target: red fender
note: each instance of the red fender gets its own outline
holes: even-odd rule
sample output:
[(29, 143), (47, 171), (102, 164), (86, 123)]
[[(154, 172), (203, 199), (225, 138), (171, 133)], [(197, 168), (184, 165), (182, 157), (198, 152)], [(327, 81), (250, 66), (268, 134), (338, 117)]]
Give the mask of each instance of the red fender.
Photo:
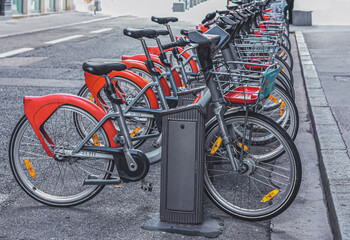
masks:
[[(94, 98), (98, 106), (102, 109), (104, 109), (102, 106), (106, 104), (100, 96), (100, 93), (102, 89), (105, 85), (106, 83), (104, 78), (102, 77), (85, 72), (85, 82), (90, 91)], [(141, 89), (147, 85), (148, 83), (145, 79), (132, 72), (128, 71), (112, 71), (109, 75), (112, 81), (113, 82), (114, 82), (113, 78), (116, 77), (121, 77), (129, 79), (136, 83)], [(159, 107), (158, 101), (156, 96), (152, 89), (150, 88), (148, 89), (147, 89), (145, 93), (148, 99), (150, 100), (151, 108), (158, 109)], [(117, 93), (122, 99), (124, 98), (120, 96), (121, 88), (120, 90), (116, 84), (117, 83), (114, 83), (117, 89)]]
[[(150, 73), (146, 66), (144, 62), (136, 60), (123, 60), (118, 62), (126, 64), (127, 68), (128, 69), (133, 68), (137, 68), (147, 72), (150, 74)], [(171, 96), (171, 91), (169, 86), (165, 78), (162, 77), (160, 80), (160, 83), (164, 92), (165, 96)]]
[[(55, 146), (54, 142), (46, 132), (43, 125), (51, 115), (55, 112), (57, 108), (63, 105), (71, 105), (79, 107), (85, 110), (91, 114), (99, 121), (107, 114), (103, 110), (91, 102), (86, 99), (74, 95), (66, 94), (53, 94), (40, 97), (32, 97), (24, 96), (24, 112), (43, 147), (47, 154), (51, 157), (53, 157), (53, 150)], [(113, 140), (117, 132), (112, 122), (109, 120), (101, 127), (103, 127), (110, 141), (111, 147), (119, 147)], [(51, 149), (45, 141), (45, 139), (51, 145)]]
[[(158, 46), (153, 46), (155, 47), (148, 47), (148, 52), (149, 50), (150, 54), (157, 55), (161, 54)], [(190, 66), (191, 65), (193, 72), (194, 73), (198, 73), (198, 68), (196, 63), (192, 58), (189, 62)], [(180, 47), (178, 47), (179, 52), (180, 54), (183, 53), (182, 56), (186, 59), (190, 58), (191, 55), (187, 52), (184, 52), (184, 49)], [(174, 48), (170, 48), (170, 49), (165, 50), (165, 52), (171, 51)]]
[[(122, 60), (136, 60), (144, 62), (148, 61), (146, 55), (142, 54), (138, 55), (130, 56), (122, 56)], [(183, 85), (180, 77), (177, 71), (175, 70), (172, 71), (175, 81), (175, 82), (178, 87), (182, 87)], [(152, 61), (158, 64), (163, 66), (163, 65), (160, 60), (158, 56), (151, 54), (150, 54)]]

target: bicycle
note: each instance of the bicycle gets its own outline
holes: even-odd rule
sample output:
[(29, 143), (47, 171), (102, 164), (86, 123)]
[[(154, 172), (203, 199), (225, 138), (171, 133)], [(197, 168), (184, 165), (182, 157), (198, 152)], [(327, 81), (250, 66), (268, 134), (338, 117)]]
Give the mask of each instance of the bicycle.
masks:
[[(149, 158), (141, 151), (134, 149), (121, 106), (123, 101), (108, 75), (111, 71), (123, 71), (127, 67), (121, 63), (83, 63), (84, 71), (104, 78), (106, 82), (105, 92), (112, 105), (112, 111), (107, 113), (90, 101), (73, 95), (57, 94), (40, 97), (24, 97), (25, 114), (18, 123), (12, 135), (9, 148), (10, 165), (16, 180), (25, 192), (37, 201), (48, 205), (65, 207), (80, 204), (94, 197), (107, 184), (118, 184), (123, 182), (144, 180), (149, 168)], [(220, 36), (210, 36), (210, 39), (197, 32), (189, 32), (188, 37), (190, 42), (198, 45), (198, 55), (206, 81), (206, 86), (196, 104), (206, 106), (213, 101), (216, 118), (206, 124), (206, 152), (205, 187), (211, 200), (233, 216), (248, 220), (261, 220), (273, 217), (281, 213), (292, 203), (299, 189), (301, 178), (301, 167), (299, 154), (293, 142), (283, 129), (271, 120), (259, 114), (241, 111), (224, 115), (227, 106), (237, 103), (234, 98), (228, 101), (226, 93), (219, 90), (219, 82), (215, 80), (212, 58), (215, 51), (227, 42), (228, 36), (223, 30)], [(275, 141), (269, 143), (280, 148), (279, 152), (266, 153), (264, 146), (255, 143), (260, 136), (268, 136)], [(232, 188), (231, 180), (240, 178), (240, 185), (236, 185), (232, 191), (246, 201), (238, 201), (225, 194)], [(132, 37), (149, 36), (156, 33), (148, 30), (134, 31), (127, 28), (126, 32)], [(267, 79), (272, 80), (276, 70), (261, 74), (261, 87), (264, 88)], [(257, 103), (269, 91), (253, 93)], [(159, 115), (160, 111), (152, 109), (142, 109), (150, 114)], [(119, 126), (119, 134), (111, 120), (115, 119)], [(243, 99), (253, 95), (243, 93)], [(181, 40), (173, 45), (182, 44), (186, 40)], [(255, 188), (249, 188), (254, 181)], [(85, 126), (77, 128), (77, 124)], [(249, 109), (249, 104), (243, 105)], [(83, 179), (85, 185), (80, 185)], [(117, 169), (113, 172), (114, 165)]]

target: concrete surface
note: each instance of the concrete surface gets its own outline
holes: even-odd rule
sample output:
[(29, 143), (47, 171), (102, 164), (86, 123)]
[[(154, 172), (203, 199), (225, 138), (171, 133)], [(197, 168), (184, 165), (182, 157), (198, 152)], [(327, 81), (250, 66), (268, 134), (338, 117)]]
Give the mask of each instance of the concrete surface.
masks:
[[(347, 80), (350, 73), (345, 67), (349, 62), (348, 54), (350, 46), (346, 40), (350, 35), (350, 27), (324, 28), (300, 28), (304, 32), (298, 31), (296, 33), (298, 44), (303, 48), (306, 44), (312, 60), (301, 61), (303, 68), (303, 73), (305, 77), (306, 89), (309, 102), (309, 107), (313, 122), (319, 153), (322, 180), (326, 193), (330, 218), (330, 222), (336, 239), (350, 239), (350, 206), (349, 202), (350, 192), (350, 180), (349, 135), (350, 124), (348, 118), (350, 111), (349, 102), (350, 81)], [(313, 84), (307, 84), (310, 80), (314, 82)]]
[[(83, 62), (89, 59), (119, 59), (124, 54), (136, 54), (141, 52), (140, 42), (122, 36), (122, 28), (127, 27), (149, 27), (161, 29), (164, 27), (151, 22), (149, 18), (138, 18), (129, 16), (89, 23), (4, 38), (1, 38), (0, 53), (23, 47), (33, 47), (31, 51), (0, 60), (0, 110), (1, 114), (0, 129), (0, 145), (0, 183), (0, 239), (165, 239), (203, 239), (199, 237), (188, 237), (180, 235), (142, 230), (140, 226), (150, 213), (159, 211), (160, 165), (153, 165), (147, 179), (154, 184), (154, 192), (142, 192), (139, 183), (124, 184), (121, 188), (106, 187), (97, 197), (82, 205), (70, 208), (54, 208), (45, 206), (34, 201), (23, 192), (12, 177), (8, 162), (7, 148), (11, 132), (19, 118), (23, 115), (23, 104), (22, 99), (24, 95), (42, 95), (61, 92), (77, 93), (84, 82), (84, 76), (81, 67)], [(300, 118), (300, 129), (296, 141), (304, 168), (301, 189), (294, 203), (281, 215), (269, 221), (248, 222), (235, 219), (220, 210), (205, 197), (204, 206), (205, 214), (223, 220), (226, 229), (219, 239), (332, 239), (332, 234), (328, 222), (326, 206), (320, 182), (320, 175), (318, 167), (317, 154), (302, 80), (301, 71), (297, 64), (298, 54), (291, 34), (293, 46), (292, 50), (296, 63), (294, 74)], [(76, 34), (84, 35), (84, 37), (48, 46), (44, 42)], [(177, 33), (182, 28), (192, 29), (194, 25), (190, 22), (180, 22), (172, 25)], [(91, 31), (109, 27), (113, 29), (108, 32), (91, 35)], [(208, 12), (217, 8), (205, 9), (203, 4), (198, 4), (198, 11)], [(35, 27), (41, 28), (40, 24)], [(59, 16), (68, 17), (63, 14)]]

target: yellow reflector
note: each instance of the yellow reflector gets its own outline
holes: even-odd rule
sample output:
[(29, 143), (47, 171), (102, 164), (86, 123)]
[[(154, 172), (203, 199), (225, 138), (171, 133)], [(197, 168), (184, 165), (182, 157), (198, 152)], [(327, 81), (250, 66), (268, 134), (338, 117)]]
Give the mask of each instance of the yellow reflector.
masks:
[(27, 169), (29, 173), (33, 179), (36, 177), (36, 174), (34, 169), (32, 165), (28, 159), (25, 159), (24, 162)]
[(98, 137), (96, 133), (95, 134), (94, 133), (92, 137), (93, 139), (94, 145), (96, 146), (100, 146), (99, 138)]
[(92, 95), (91, 95), (88, 100), (91, 102), (93, 102), (94, 99)]
[(283, 115), (285, 108), (286, 105), (284, 101), (282, 99), (282, 102), (280, 108), (280, 116), (284, 116)]
[(282, 52), (282, 58), (285, 54), (285, 51)]
[(278, 99), (276, 98), (270, 94), (268, 98), (273, 102), (277, 104), (279, 103)]
[(264, 197), (263, 196), (262, 202), (266, 203), (267, 202), (269, 201), (277, 195), (280, 191), (277, 189), (275, 189), (270, 192)]
[(285, 72), (285, 70), (286, 69), (282, 68), (282, 72)]
[(130, 136), (131, 138), (135, 136), (137, 134), (140, 129), (140, 127), (136, 127), (130, 134)]
[(220, 146), (222, 142), (222, 138), (220, 136), (215, 142), (212, 148), (210, 153), (213, 155), (214, 155)]
[[(247, 151), (248, 151), (248, 146), (244, 145), (244, 150)], [(238, 143), (239, 147), (242, 147), (242, 143)]]

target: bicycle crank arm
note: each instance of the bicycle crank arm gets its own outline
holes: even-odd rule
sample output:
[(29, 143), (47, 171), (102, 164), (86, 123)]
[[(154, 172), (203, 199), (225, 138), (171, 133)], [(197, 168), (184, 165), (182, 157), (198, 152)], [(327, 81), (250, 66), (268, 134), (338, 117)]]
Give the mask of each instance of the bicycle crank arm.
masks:
[(121, 183), (123, 181), (119, 178), (115, 179), (89, 179), (89, 178), (84, 180), (83, 185), (117, 185)]

